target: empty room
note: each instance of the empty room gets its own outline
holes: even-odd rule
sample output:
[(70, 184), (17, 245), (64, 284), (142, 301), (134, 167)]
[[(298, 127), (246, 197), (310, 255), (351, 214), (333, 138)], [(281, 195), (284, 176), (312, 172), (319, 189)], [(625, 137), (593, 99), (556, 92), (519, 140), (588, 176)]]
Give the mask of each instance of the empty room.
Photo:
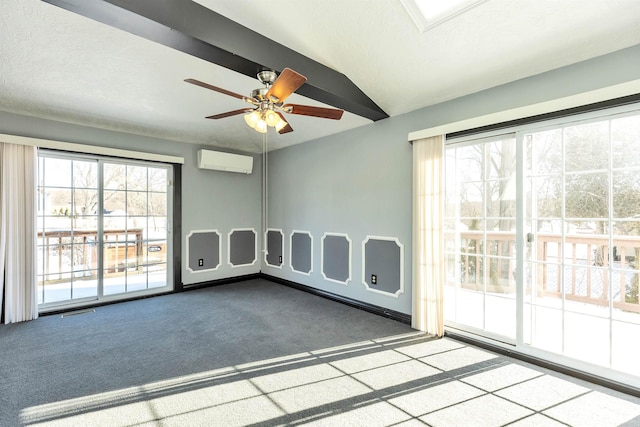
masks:
[(466, 426), (640, 426), (640, 29), (640, 5), (634, 0), (125, 0), (5, 0), (0, 3), (0, 426)]

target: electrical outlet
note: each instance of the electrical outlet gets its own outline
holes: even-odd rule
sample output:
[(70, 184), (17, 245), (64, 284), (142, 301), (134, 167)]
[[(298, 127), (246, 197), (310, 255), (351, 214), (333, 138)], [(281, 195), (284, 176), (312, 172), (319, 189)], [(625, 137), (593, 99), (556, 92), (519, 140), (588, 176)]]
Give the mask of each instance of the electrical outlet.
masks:
[(198, 266), (202, 267), (204, 265), (204, 261), (201, 257), (201, 259), (198, 259)]
[(376, 285), (377, 283), (377, 276), (376, 274), (372, 274), (371, 277), (371, 283), (372, 285)]
[(282, 263), (283, 261), (283, 257), (281, 256), (279, 256), (279, 263)]

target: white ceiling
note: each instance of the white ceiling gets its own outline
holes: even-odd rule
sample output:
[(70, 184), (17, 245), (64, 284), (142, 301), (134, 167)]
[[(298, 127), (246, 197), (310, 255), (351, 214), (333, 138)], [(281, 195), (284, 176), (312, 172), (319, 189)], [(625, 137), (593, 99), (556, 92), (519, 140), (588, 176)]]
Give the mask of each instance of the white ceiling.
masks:
[[(604, 54), (640, 43), (640, 8), (637, 0), (489, 0), (423, 33), (418, 30), (399, 0), (269, 0), (196, 0), (200, 4), (345, 75), (388, 114), (394, 116), (508, 82)], [(260, 86), (259, 81), (37, 0), (3, 0), (0, 4), (0, 110), (101, 128), (250, 152), (261, 152), (262, 136), (247, 126), (241, 115), (219, 120), (205, 120), (205, 116), (246, 107), (240, 100), (184, 83), (184, 78), (195, 78), (243, 95)], [(283, 135), (269, 133), (270, 149), (282, 148), (371, 123), (368, 119), (347, 112), (339, 122), (302, 116), (287, 116), (295, 132)], [(313, 105), (323, 105), (294, 93), (286, 102)]]

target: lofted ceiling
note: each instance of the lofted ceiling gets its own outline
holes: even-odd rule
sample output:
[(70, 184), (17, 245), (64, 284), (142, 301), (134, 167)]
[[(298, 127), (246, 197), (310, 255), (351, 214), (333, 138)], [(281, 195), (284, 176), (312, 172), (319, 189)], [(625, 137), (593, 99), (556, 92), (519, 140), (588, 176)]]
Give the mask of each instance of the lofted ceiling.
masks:
[[(278, 149), (365, 125), (386, 116), (395, 116), (434, 104), (635, 45), (640, 43), (640, 9), (636, 0), (488, 0), (424, 32), (417, 27), (400, 0), (263, 0), (156, 0), (150, 14), (127, 30), (124, 15), (110, 13), (95, 21), (79, 8), (110, 6), (111, 10), (144, 4), (144, 0), (50, 0), (3, 0), (0, 4), (0, 110), (76, 124), (248, 152), (261, 152), (262, 136), (246, 125), (241, 115), (210, 121), (203, 117), (248, 106), (240, 100), (185, 83), (184, 78), (194, 78), (244, 95), (261, 86), (251, 72), (241, 71), (204, 55), (196, 55), (183, 45), (199, 46), (206, 51), (213, 46), (259, 67), (279, 70), (290, 62), (300, 64), (309, 79), (306, 85), (286, 101), (291, 103), (343, 108), (347, 110), (340, 121), (293, 115), (286, 116), (295, 132), (282, 135), (269, 131), (269, 149)], [(221, 15), (240, 25), (226, 27), (222, 21), (212, 21), (211, 26), (225, 31), (209, 34), (206, 20)], [(166, 31), (153, 38), (139, 22), (160, 22)], [(202, 10), (191, 23), (188, 15), (172, 17), (172, 10)], [(163, 10), (169, 22), (161, 22)], [(252, 30), (260, 39), (254, 43)]]

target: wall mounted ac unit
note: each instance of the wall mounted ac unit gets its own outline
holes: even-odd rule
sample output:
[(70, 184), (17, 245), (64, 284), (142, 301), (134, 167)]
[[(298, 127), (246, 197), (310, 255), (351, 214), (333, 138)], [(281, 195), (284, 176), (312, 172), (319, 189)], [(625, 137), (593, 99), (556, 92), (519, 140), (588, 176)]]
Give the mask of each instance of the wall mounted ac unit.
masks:
[(198, 168), (203, 169), (251, 174), (253, 166), (253, 157), (222, 152), (200, 149), (197, 153), (197, 162)]

